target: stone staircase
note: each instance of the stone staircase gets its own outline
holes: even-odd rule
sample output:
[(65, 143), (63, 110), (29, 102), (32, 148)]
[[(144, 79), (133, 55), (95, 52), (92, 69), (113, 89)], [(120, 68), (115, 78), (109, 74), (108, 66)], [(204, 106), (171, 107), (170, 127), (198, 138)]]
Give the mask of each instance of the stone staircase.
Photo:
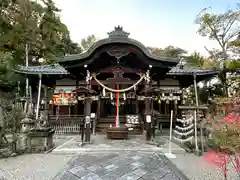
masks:
[[(111, 126), (114, 127), (115, 123), (115, 118), (117, 117), (113, 116), (107, 116), (109, 117), (104, 117), (100, 118), (97, 122), (96, 129), (97, 132), (105, 132), (106, 129)], [(126, 123), (125, 116), (119, 116), (120, 126), (120, 127), (124, 127)]]

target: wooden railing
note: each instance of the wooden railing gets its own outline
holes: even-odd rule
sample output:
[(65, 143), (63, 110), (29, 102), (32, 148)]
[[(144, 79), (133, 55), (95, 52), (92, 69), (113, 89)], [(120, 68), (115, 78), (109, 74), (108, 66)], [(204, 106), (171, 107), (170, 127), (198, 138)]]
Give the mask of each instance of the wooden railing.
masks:
[(49, 118), (49, 123), (51, 127), (55, 130), (55, 134), (79, 134), (80, 132), (80, 126), (84, 119), (84, 116), (82, 115), (60, 115), (56, 116), (54, 115), (50, 115)]

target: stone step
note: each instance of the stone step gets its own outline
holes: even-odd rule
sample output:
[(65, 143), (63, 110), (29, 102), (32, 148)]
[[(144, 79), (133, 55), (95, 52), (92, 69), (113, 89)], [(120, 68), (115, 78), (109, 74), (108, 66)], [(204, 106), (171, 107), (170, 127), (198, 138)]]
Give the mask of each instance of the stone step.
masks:
[[(104, 119), (100, 119), (99, 118), (98, 123), (114, 123), (115, 121), (115, 119), (105, 118)], [(124, 123), (127, 121), (124, 119), (119, 119), (120, 123)]]
[[(110, 122), (108, 123), (115, 122), (116, 117), (114, 116), (109, 116), (107, 117), (101, 117), (98, 121), (98, 123), (107, 123)], [(125, 123), (126, 122), (126, 118), (124, 116), (120, 116), (119, 119), (119, 121)]]
[[(113, 128), (115, 124), (113, 123), (100, 123), (102, 124), (97, 124), (96, 127), (96, 131), (99, 132), (105, 132), (106, 129), (110, 127), (111, 124)], [(120, 127), (125, 127), (125, 123), (120, 123)]]
[[(97, 125), (96, 128), (96, 132), (101, 133), (105, 133), (107, 128), (111, 127), (110, 126), (110, 124), (99, 124), (101, 125)], [(129, 134), (142, 134), (142, 133), (140, 129), (136, 129), (133, 131), (129, 131)], [(121, 127), (125, 127), (125, 123), (121, 123), (120, 126)], [(111, 125), (114, 126), (114, 124)]]

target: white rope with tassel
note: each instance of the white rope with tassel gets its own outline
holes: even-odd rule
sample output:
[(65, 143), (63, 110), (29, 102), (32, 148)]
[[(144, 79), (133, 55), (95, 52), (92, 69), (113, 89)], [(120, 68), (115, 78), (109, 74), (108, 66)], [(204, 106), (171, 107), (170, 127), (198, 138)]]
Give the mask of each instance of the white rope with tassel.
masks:
[(173, 130), (174, 133), (180, 136), (187, 136), (193, 133), (194, 131), (192, 128), (190, 131), (186, 132), (180, 132), (176, 130)]
[(176, 137), (174, 137), (175, 140), (181, 143), (183, 143), (193, 140), (193, 136), (191, 136), (185, 139), (180, 139)]
[(93, 72), (92, 76), (97, 83), (105, 89), (112, 92), (124, 92), (128, 91), (132, 89), (140, 83), (145, 77), (144, 73), (142, 76), (141, 74), (141, 77), (136, 83), (129, 87), (125, 89), (122, 89), (118, 90), (110, 88), (106, 86), (102, 83), (96, 78), (96, 74), (94, 73)]
[(181, 127), (177, 125), (175, 125), (175, 128), (178, 130), (184, 131), (188, 131), (194, 127), (194, 124), (192, 124), (186, 127)]
[(178, 119), (177, 117), (176, 121), (179, 122), (183, 123), (183, 124), (187, 123), (185, 124), (189, 124), (193, 122), (193, 117), (194, 116), (190, 117), (187, 119)]

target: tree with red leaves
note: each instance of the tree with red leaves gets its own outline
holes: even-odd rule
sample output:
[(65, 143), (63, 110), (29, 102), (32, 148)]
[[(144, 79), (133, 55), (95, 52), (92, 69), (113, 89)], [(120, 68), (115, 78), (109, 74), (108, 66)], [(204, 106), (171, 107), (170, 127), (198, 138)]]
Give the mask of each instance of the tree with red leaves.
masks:
[(225, 179), (227, 179), (227, 165), (231, 162), (240, 178), (240, 97), (236, 98), (227, 99), (225, 98), (219, 101), (220, 102), (219, 107), (225, 111), (225, 117), (218, 120), (211, 119), (213, 127), (212, 139), (210, 141), (211, 147), (211, 151), (207, 152), (204, 156), (205, 159), (218, 167), (223, 169)]

